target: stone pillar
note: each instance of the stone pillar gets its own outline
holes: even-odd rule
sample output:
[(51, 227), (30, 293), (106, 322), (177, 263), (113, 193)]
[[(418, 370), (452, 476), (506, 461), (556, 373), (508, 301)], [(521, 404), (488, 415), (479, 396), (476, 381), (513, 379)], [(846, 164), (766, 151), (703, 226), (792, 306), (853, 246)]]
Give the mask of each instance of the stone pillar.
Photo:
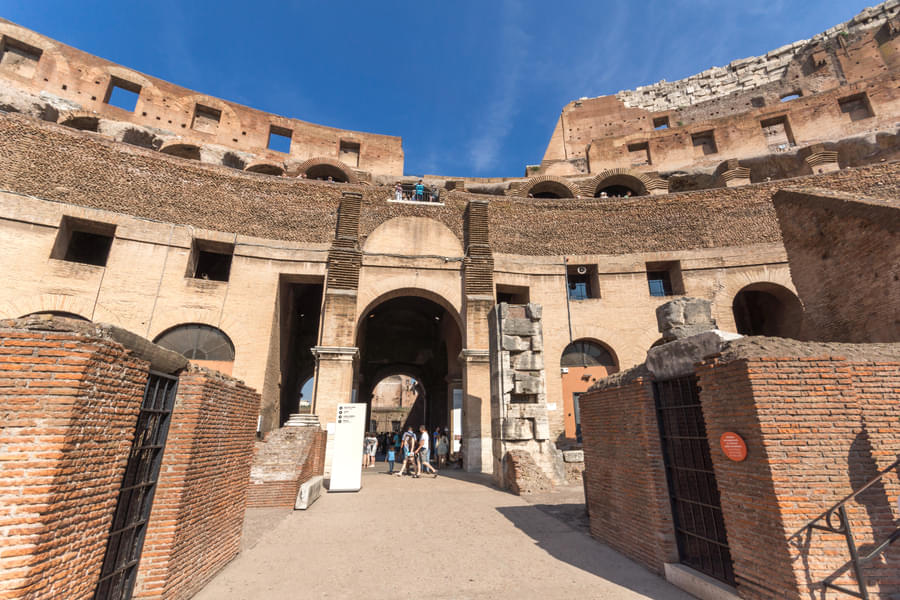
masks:
[(463, 431), (462, 448), (464, 469), (469, 472), (491, 472), (492, 464), (490, 373), (489, 350), (465, 349), (460, 353), (460, 358), (463, 363)]
[(720, 179), (726, 187), (736, 187), (751, 184), (750, 178), (751, 174), (750, 169), (739, 165), (738, 159), (730, 159), (721, 164), (718, 170)]
[[(319, 418), (322, 425), (328, 430), (328, 423), (335, 423), (337, 404), (351, 402), (355, 367), (355, 362), (359, 355), (358, 348), (354, 347), (334, 347), (318, 346), (311, 349), (316, 359), (314, 402), (314, 412)], [(329, 478), (331, 464), (333, 432), (333, 427), (327, 438), (325, 457), (325, 476)]]

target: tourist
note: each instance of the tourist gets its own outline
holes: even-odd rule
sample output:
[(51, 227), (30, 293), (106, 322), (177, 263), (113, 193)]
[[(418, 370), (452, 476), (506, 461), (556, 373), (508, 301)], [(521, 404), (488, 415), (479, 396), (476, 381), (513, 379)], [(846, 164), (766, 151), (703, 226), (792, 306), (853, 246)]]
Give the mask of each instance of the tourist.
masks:
[(423, 201), (425, 187), (421, 178), (415, 186), (415, 200), (420, 202)]
[(401, 183), (398, 181), (396, 184), (394, 189), (395, 193), (395, 201), (399, 202), (403, 200), (403, 189)]
[(418, 458), (416, 477), (419, 477), (423, 468), (431, 471), (436, 479), (438, 474), (436, 469), (430, 464), (429, 457), (429, 435), (425, 426), (421, 425), (419, 429), (420, 433), (419, 440), (416, 453)]
[(394, 470), (395, 460), (396, 455), (394, 446), (390, 446), (387, 450), (386, 457), (387, 463), (388, 461), (389, 469), (388, 474), (393, 474)]
[(438, 468), (442, 469), (447, 466), (447, 459), (449, 451), (449, 440), (447, 434), (442, 432), (436, 444), (437, 448)]
[(432, 448), (431, 449), (430, 462), (437, 463), (437, 442), (440, 436), (441, 430), (440, 426), (435, 428), (430, 439)]
[(435, 202), (439, 202), (440, 200), (440, 195), (439, 191), (437, 187), (433, 185), (430, 192), (431, 196), (431, 201)]
[(365, 467), (367, 468), (375, 465), (375, 455), (377, 450), (378, 440), (370, 431), (365, 439)]
[(413, 463), (415, 460), (415, 455), (414, 450), (416, 441), (416, 437), (413, 431), (413, 427), (409, 426), (407, 431), (403, 435), (401, 443), (401, 448), (403, 459), (403, 464), (396, 476), (401, 476), (413, 468)]

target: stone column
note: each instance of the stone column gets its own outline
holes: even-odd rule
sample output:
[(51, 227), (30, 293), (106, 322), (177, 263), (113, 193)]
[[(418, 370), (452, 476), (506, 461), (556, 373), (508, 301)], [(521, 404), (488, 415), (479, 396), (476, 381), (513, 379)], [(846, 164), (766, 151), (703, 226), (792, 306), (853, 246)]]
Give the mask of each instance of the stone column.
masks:
[[(359, 355), (358, 348), (350, 346), (343, 347), (331, 346), (318, 346), (310, 349), (316, 358), (314, 401), (314, 413), (319, 417), (321, 425), (328, 429), (328, 423), (335, 423), (337, 404), (351, 402), (355, 366), (355, 362)], [(329, 431), (326, 443), (325, 462), (325, 474), (326, 478), (330, 476), (333, 432), (333, 428)]]
[(465, 349), (459, 354), (463, 365), (463, 434), (462, 445), (464, 470), (471, 472), (492, 472), (492, 458), (490, 368), (489, 351), (485, 349)]
[(804, 160), (810, 167), (814, 174), (828, 173), (840, 170), (838, 159), (838, 152), (825, 150), (824, 144), (815, 144), (809, 147), (810, 153)]

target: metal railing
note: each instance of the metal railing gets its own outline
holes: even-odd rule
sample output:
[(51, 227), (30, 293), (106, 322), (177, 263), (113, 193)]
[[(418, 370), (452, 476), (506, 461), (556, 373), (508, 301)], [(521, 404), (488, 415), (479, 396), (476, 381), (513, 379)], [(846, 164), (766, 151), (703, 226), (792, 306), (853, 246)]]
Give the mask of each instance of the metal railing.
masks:
[(823, 588), (830, 589), (864, 600), (869, 600), (868, 584), (863, 568), (874, 559), (881, 555), (892, 544), (900, 538), (900, 528), (895, 529), (891, 534), (867, 554), (861, 556), (855, 541), (847, 511), (846, 505), (857, 498), (862, 493), (871, 488), (893, 470), (897, 470), (900, 478), (900, 459), (898, 459), (859, 489), (834, 505), (804, 527), (801, 531), (811, 529), (844, 536), (851, 559), (850, 564), (855, 577), (858, 590), (855, 591), (833, 582), (844, 571), (843, 567), (820, 582)]

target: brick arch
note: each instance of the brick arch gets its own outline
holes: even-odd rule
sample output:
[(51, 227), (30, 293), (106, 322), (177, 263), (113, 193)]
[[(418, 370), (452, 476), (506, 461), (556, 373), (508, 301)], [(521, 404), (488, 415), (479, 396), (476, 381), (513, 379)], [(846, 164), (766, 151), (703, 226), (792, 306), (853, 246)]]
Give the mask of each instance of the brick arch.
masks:
[(285, 170), (283, 165), (275, 162), (262, 159), (263, 160), (256, 160), (248, 164), (244, 169), (244, 171), (271, 175), (280, 176), (284, 174)]
[(297, 169), (297, 175), (304, 174), (309, 176), (309, 171), (318, 167), (322, 167), (326, 168), (326, 172), (331, 169), (335, 169), (341, 173), (348, 183), (358, 183), (358, 179), (351, 168), (346, 164), (341, 161), (334, 159), (322, 157), (316, 157), (308, 160), (299, 165)]
[(570, 343), (565, 346), (560, 354), (560, 363), (562, 366), (562, 359), (568, 349), (575, 344), (579, 343), (595, 345), (601, 348), (607, 352), (612, 360), (612, 366), (615, 370), (612, 373), (618, 372), (621, 367), (619, 357), (611, 345), (594, 337), (581, 337), (571, 341)]
[(358, 336), (363, 321), (372, 310), (391, 299), (407, 296), (419, 297), (437, 304), (446, 310), (459, 330), (461, 344), (465, 348), (465, 334), (466, 330), (464, 322), (459, 310), (449, 298), (439, 293), (423, 287), (400, 287), (380, 294), (366, 303), (364, 307), (358, 311), (356, 326), (354, 330), (354, 336)]
[(199, 144), (187, 142), (181, 139), (165, 141), (160, 147), (159, 152), (170, 155), (191, 160), (201, 160), (201, 149)]
[(220, 125), (229, 124), (242, 126), (241, 120), (235, 111), (223, 100), (203, 94), (193, 94), (176, 99), (174, 103), (185, 111), (186, 116), (190, 123), (194, 116), (194, 109), (196, 104), (200, 104), (221, 111)]
[(639, 196), (649, 194), (651, 189), (655, 189), (659, 187), (658, 181), (646, 174), (625, 168), (616, 168), (603, 171), (594, 177), (581, 183), (581, 196), (596, 197), (602, 188), (612, 185), (621, 185), (631, 189), (634, 195)]
[(57, 122), (62, 125), (80, 130), (99, 131), (100, 115), (94, 112), (85, 110), (73, 110), (63, 112), (59, 115)]
[(91, 299), (75, 296), (60, 294), (41, 294), (22, 298), (0, 305), (0, 318), (17, 318), (36, 313), (49, 312), (60, 312), (78, 315), (89, 321), (94, 314), (95, 306)]
[(534, 177), (528, 180), (514, 191), (514, 195), (525, 197), (532, 195), (536, 196), (542, 193), (552, 193), (561, 198), (574, 198), (580, 194), (580, 190), (574, 185), (568, 181), (560, 177), (546, 175)]

